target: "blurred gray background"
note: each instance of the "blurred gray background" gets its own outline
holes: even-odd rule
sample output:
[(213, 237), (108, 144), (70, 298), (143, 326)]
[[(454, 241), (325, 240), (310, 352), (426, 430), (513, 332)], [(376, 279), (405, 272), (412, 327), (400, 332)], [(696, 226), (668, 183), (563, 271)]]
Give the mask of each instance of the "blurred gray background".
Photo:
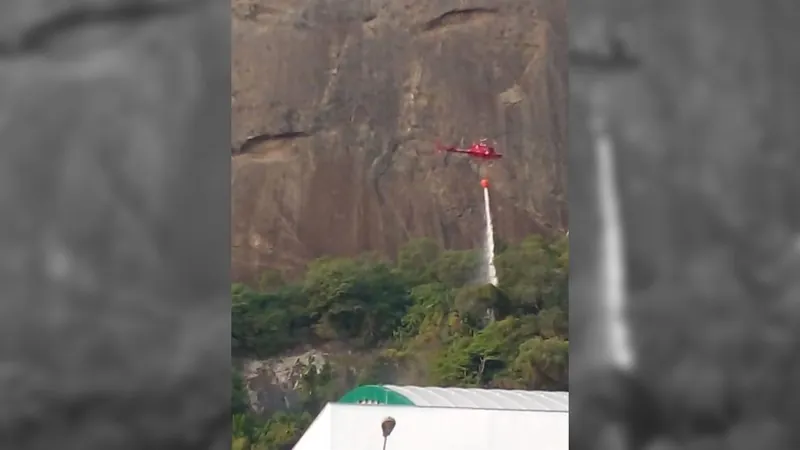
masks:
[[(570, 110), (571, 324), (571, 444), (576, 449), (644, 448), (649, 449), (800, 449), (800, 326), (800, 129), (797, 125), (800, 101), (799, 5), (791, 1), (685, 0), (670, 1), (574, 0), (570, 1)], [(625, 235), (629, 322), (637, 357), (637, 371), (624, 376), (602, 361), (604, 352), (598, 338), (603, 327), (597, 264), (598, 228), (590, 116), (602, 116), (614, 141)]]
[(0, 412), (0, 449), (187, 449), (224, 448), (230, 445), (229, 214), (230, 32), (228, 3), (205, 1), (68, 1), (13, 0), (0, 3)]

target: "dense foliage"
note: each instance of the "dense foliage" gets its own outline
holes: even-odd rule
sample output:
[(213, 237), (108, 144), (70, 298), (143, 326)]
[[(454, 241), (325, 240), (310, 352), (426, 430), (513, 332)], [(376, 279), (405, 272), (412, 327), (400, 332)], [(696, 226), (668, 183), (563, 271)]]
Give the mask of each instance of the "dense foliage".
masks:
[(262, 359), (272, 357), (304, 344), (343, 343), (355, 351), (373, 352), (368, 365), (358, 368), (357, 378), (345, 381), (330, 364), (306, 371), (299, 385), (300, 407), (261, 418), (249, 409), (241, 373), (234, 373), (233, 408), (233, 450), (290, 449), (323, 405), (358, 384), (392, 382), (402, 379), (405, 384), (559, 390), (567, 390), (568, 356), (568, 239), (550, 240), (534, 235), (516, 245), (500, 245), (495, 260), (500, 281), (499, 287), (474, 282), (480, 266), (480, 256), (472, 251), (442, 251), (435, 242), (427, 239), (413, 240), (400, 251), (396, 263), (389, 263), (369, 254), (356, 258), (324, 258), (311, 263), (302, 281), (288, 284), (274, 273), (265, 274), (258, 290), (235, 284), (232, 289), (233, 352), (235, 356)]

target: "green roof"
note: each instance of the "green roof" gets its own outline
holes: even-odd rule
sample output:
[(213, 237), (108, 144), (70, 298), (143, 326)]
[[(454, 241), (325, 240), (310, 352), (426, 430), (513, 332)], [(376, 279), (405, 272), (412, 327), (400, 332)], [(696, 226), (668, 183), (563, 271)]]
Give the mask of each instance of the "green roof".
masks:
[(441, 407), (514, 410), (569, 412), (569, 392), (528, 391), (516, 390), (461, 388), (455, 388), (384, 385), (365, 385), (351, 390), (340, 399), (339, 403), (351, 404), (404, 405), (423, 407)]
[(373, 404), (396, 405), (415, 405), (412, 401), (403, 395), (398, 393), (391, 389), (384, 386), (376, 385), (364, 385), (351, 390), (340, 399), (339, 403), (359, 404), (368, 403)]

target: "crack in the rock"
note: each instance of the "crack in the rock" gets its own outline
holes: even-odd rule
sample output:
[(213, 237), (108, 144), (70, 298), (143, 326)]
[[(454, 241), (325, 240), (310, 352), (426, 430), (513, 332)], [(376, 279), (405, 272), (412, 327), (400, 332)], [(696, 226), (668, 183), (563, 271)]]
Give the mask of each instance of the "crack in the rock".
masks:
[(498, 8), (478, 7), (473, 8), (463, 8), (450, 10), (424, 23), (421, 28), (423, 32), (428, 32), (450, 26), (464, 24), (482, 17), (497, 14)]
[(247, 153), (260, 144), (267, 142), (292, 140), (294, 139), (311, 137), (313, 133), (305, 131), (289, 131), (291, 132), (269, 133), (265, 133), (254, 136), (248, 138), (240, 145), (238, 149), (232, 148), (232, 152), (236, 155), (239, 155)]
[(371, 11), (364, 13), (364, 14), (361, 19), (362, 23), (365, 24), (372, 22), (378, 18), (378, 13), (376, 12)]
[(50, 44), (69, 32), (97, 24), (141, 22), (158, 16), (180, 14), (202, 4), (198, 2), (185, 0), (187, 1), (154, 3), (145, 1), (133, 2), (101, 8), (87, 5), (77, 6), (33, 25), (16, 36), (0, 41), (0, 57), (5, 57), (36, 53), (46, 50)]
[(257, 21), (264, 16), (278, 16), (286, 13), (284, 10), (277, 8), (265, 5), (257, 4), (248, 5), (246, 12), (240, 15), (244, 20), (253, 22)]
[(384, 148), (380, 155), (372, 163), (370, 170), (370, 174), (374, 191), (381, 205), (386, 205), (386, 200), (380, 185), (380, 179), (389, 171), (394, 155), (400, 146), (401, 142), (393, 138)]
[(569, 49), (568, 56), (570, 68), (587, 69), (605, 72), (619, 72), (637, 69), (641, 65), (641, 60), (636, 56), (632, 54), (625, 43), (618, 39), (613, 39), (608, 42), (608, 51), (591, 51), (579, 49)]

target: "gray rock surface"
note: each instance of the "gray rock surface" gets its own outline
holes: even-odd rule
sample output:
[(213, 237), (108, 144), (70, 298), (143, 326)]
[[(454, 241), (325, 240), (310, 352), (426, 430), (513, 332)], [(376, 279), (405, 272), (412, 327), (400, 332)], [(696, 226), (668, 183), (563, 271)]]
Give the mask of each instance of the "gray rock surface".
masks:
[(0, 449), (179, 449), (226, 448), (230, 442), (229, 219), (229, 157), (222, 151), (229, 143), (229, 8), (220, 2), (10, 1), (0, 4), (0, 293)]
[[(598, 437), (608, 433), (602, 422), (619, 421), (638, 431), (639, 445), (628, 448), (767, 449), (800, 448), (800, 435), (796, 426), (800, 417), (800, 306), (800, 225), (799, 130), (796, 119), (800, 113), (800, 54), (796, 50), (800, 12), (793, 2), (702, 1), (575, 1), (570, 2), (570, 128), (571, 296), (573, 435), (574, 448), (607, 448)], [(627, 248), (631, 321), (640, 366), (633, 379), (624, 379), (588, 363), (599, 325), (595, 272), (596, 212), (593, 202), (591, 140), (588, 124), (591, 115), (603, 116), (611, 132), (616, 148)], [(609, 377), (618, 381), (594, 382)]]
[(457, 155), (444, 156), (435, 152), (435, 143), (456, 144), (484, 137), (495, 140), (506, 157), (481, 172), (492, 180), (492, 200), (497, 234), (511, 242), (534, 232), (563, 231), (568, 225), (566, 202), (566, 1), (552, 0), (436, 0), (234, 0), (233, 5), (233, 238), (233, 276), (238, 280), (253, 281), (267, 268), (291, 271), (303, 268), (306, 261), (324, 255), (350, 255), (369, 250), (391, 255), (410, 238), (427, 236), (450, 248), (474, 248), (481, 244), (483, 221), (479, 168)]

